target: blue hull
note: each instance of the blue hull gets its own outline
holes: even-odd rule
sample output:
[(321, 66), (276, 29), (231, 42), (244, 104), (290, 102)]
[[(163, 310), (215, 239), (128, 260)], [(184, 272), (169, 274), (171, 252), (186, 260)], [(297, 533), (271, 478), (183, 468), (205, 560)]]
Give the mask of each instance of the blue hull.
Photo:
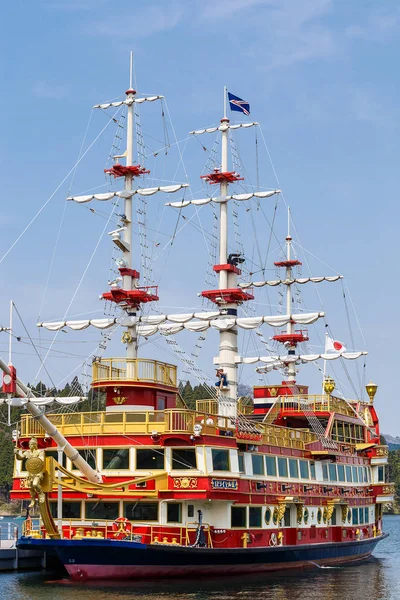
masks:
[(176, 546), (148, 545), (127, 541), (90, 539), (74, 540), (41, 540), (21, 537), (17, 546), (22, 549), (38, 549), (57, 555), (73, 580), (100, 579), (131, 579), (153, 577), (179, 577), (203, 574), (212, 575), (220, 575), (274, 571), (286, 569), (307, 568), (334, 564), (341, 565), (365, 559), (370, 556), (379, 541), (385, 538), (387, 533), (378, 537), (357, 541), (290, 546), (224, 549), (192, 548)]

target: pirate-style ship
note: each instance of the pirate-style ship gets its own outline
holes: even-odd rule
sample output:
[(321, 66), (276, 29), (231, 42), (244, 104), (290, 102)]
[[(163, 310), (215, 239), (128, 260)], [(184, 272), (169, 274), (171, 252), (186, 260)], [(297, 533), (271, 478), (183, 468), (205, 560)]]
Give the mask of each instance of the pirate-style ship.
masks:
[[(310, 395), (308, 386), (296, 382), (298, 365), (316, 360), (355, 359), (366, 353), (340, 350), (316, 355), (299, 352), (309, 337), (304, 327), (324, 317), (324, 313), (292, 312), (294, 291), (300, 284), (338, 281), (341, 276), (300, 278), (296, 274), (297, 261), (288, 227), (284, 256), (274, 266), (283, 273), (277, 280), (241, 281), (242, 254), (229, 251), (227, 218), (232, 206), (278, 195), (280, 190), (231, 193), (229, 188), (242, 178), (228, 163), (230, 137), (235, 129), (257, 127), (257, 123), (230, 123), (225, 110), (219, 126), (190, 132), (197, 136), (214, 132), (219, 138), (221, 150), (220, 165), (201, 177), (219, 194), (167, 203), (175, 211), (209, 204), (218, 212), (219, 258), (213, 266), (219, 285), (200, 294), (214, 305), (211, 310), (185, 314), (143, 314), (142, 307), (158, 301), (158, 288), (140, 285), (132, 239), (133, 207), (135, 200), (158, 193), (174, 193), (187, 188), (187, 183), (147, 188), (135, 183), (149, 171), (134, 161), (133, 137), (135, 109), (141, 103), (162, 101), (162, 96), (139, 97), (131, 85), (122, 101), (98, 105), (101, 110), (123, 106), (127, 112), (127, 148), (108, 171), (119, 181), (124, 181), (124, 190), (69, 198), (76, 203), (113, 200), (124, 202), (120, 227), (110, 234), (121, 254), (117, 261), (120, 279), (102, 296), (120, 309), (120, 315), (84, 321), (39, 322), (47, 330), (122, 327), (126, 357), (93, 359), (92, 389), (105, 394), (104, 412), (44, 412), (39, 404), (63, 402), (63, 398), (37, 398), (16, 376), (15, 368), (0, 361), (4, 374), (3, 391), (23, 404), (30, 414), (22, 416), (17, 442), (13, 499), (36, 498), (42, 519), (37, 527), (29, 517), (18, 546), (25, 549), (38, 548), (58, 556), (73, 580), (244, 573), (333, 564), (345, 564), (367, 558), (385, 535), (382, 531), (382, 504), (393, 500), (394, 487), (386, 482), (387, 447), (380, 445), (378, 418), (374, 406), (375, 384), (366, 385), (367, 399), (348, 400), (335, 393), (335, 382), (325, 375), (322, 393)], [(168, 338), (183, 330), (200, 333), (212, 328), (219, 333), (219, 354), (214, 360), (218, 375), (211, 399), (197, 400), (196, 409), (188, 409), (180, 397), (176, 365), (138, 357), (138, 340), (160, 333)], [(283, 352), (264, 356), (243, 357), (238, 350), (239, 330), (258, 330), (263, 324), (275, 328), (273, 339)], [(253, 406), (238, 397), (238, 366), (260, 362), (259, 373), (280, 369), (284, 375), (282, 383), (255, 386)], [(254, 290), (265, 285), (283, 290), (286, 306), (278, 316), (239, 316), (238, 311), (254, 298)], [(236, 97), (231, 97), (231, 108), (248, 114), (249, 106)]]

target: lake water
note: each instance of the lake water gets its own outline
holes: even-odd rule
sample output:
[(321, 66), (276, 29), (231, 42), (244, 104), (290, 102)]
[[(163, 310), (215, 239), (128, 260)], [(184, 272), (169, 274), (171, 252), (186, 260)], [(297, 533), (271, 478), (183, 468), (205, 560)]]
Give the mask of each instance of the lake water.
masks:
[(158, 583), (146, 582), (132, 582), (121, 584), (96, 584), (92, 582), (75, 584), (65, 581), (55, 581), (49, 573), (20, 573), (0, 574), (0, 600), (11, 600), (185, 600), (360, 600), (400, 600), (400, 516), (389, 516), (384, 518), (384, 529), (391, 536), (379, 544), (373, 557), (363, 564), (347, 567), (318, 569), (304, 573), (295, 572), (266, 576), (240, 576), (228, 579), (206, 579), (178, 581), (166, 581)]

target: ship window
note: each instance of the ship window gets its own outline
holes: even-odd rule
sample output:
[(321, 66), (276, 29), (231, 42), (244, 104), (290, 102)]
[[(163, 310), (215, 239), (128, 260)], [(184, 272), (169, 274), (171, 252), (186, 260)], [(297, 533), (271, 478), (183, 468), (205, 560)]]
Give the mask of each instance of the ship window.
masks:
[(330, 463), (329, 466), (329, 479), (334, 482), (337, 481), (337, 475), (336, 468), (336, 464)]
[(136, 449), (136, 470), (164, 470), (164, 449)]
[(344, 482), (345, 480), (345, 472), (344, 465), (338, 464), (340, 465), (337, 465), (338, 480), (341, 482)]
[(364, 524), (364, 508), (362, 507), (360, 508), (359, 509), (359, 518), (360, 524)]
[(270, 508), (268, 507), (265, 512), (265, 521), (266, 525), (269, 525), (271, 520), (272, 514), (272, 512)]
[[(63, 501), (62, 506), (62, 518), (67, 519), (81, 519), (81, 501)], [(57, 501), (51, 501), (50, 504), (51, 514), (54, 518), (58, 518), (57, 509)]]
[(309, 479), (309, 473), (308, 462), (304, 460), (300, 460), (299, 462), (300, 472), (300, 477), (303, 479)]
[(323, 479), (324, 481), (328, 481), (329, 477), (328, 476), (328, 467), (326, 463), (323, 463), (322, 465), (323, 475)]
[(249, 527), (253, 527), (258, 528), (262, 526), (262, 511), (261, 507), (249, 507)]
[(286, 527), (290, 527), (291, 525), (291, 510), (290, 506), (288, 507), (286, 507), (283, 520), (283, 526)]
[(267, 475), (276, 477), (277, 472), (276, 463), (276, 459), (274, 456), (270, 456), (266, 455), (265, 458)]
[(246, 507), (242, 507), (232, 506), (231, 509), (231, 527), (247, 527), (247, 520), (246, 515), (247, 511)]
[(346, 466), (345, 468), (346, 472), (346, 479), (348, 483), (351, 483), (352, 481), (352, 471), (351, 466), (347, 465)]
[(368, 507), (364, 507), (364, 522), (367, 524), (369, 521), (369, 514)]
[(316, 478), (315, 466), (315, 462), (313, 461), (311, 461), (310, 464), (310, 469), (311, 479), (315, 480)]
[(385, 467), (383, 466), (379, 466), (378, 469), (378, 482), (385, 482)]
[(252, 454), (253, 475), (264, 475), (264, 466), (263, 457), (262, 455)]
[(288, 475), (288, 470), (287, 459), (282, 457), (278, 457), (278, 468), (279, 476), (282, 477), (287, 477)]
[(363, 483), (364, 478), (363, 467), (358, 467), (358, 473), (359, 483)]
[(177, 503), (173, 502), (175, 503), (168, 503), (167, 506), (167, 522), (170, 523), (181, 523), (182, 521), (182, 505), (181, 503)]
[(353, 482), (358, 483), (358, 471), (357, 467), (353, 466), (352, 469), (353, 478)]
[(336, 507), (333, 511), (330, 522), (331, 524), (331, 525), (335, 526), (337, 525), (336, 514)]
[(129, 450), (130, 449), (126, 448), (118, 449), (103, 449), (103, 469), (116, 470), (129, 470)]
[(190, 448), (188, 449), (172, 449), (172, 470), (180, 470), (195, 469), (197, 468), (196, 457), (196, 453), (195, 449)]
[(219, 471), (230, 471), (229, 455), (229, 451), (222, 449), (212, 449), (212, 453), (213, 469)]
[(352, 511), (352, 523), (353, 525), (357, 525), (359, 524), (358, 517), (358, 508), (353, 508)]
[[(97, 467), (96, 460), (96, 449), (94, 448), (89, 449), (91, 450), (78, 450), (79, 453), (90, 466), (91, 466), (95, 471)], [(76, 470), (76, 467), (72, 467), (75, 468)]]
[(119, 502), (99, 501), (86, 501), (85, 506), (85, 518), (92, 520), (105, 520), (112, 521), (119, 517)]
[[(46, 450), (45, 453), (45, 455), (49, 457), (51, 456), (52, 457), (58, 462), (58, 451), (56, 450)], [(62, 456), (62, 460), (60, 464), (64, 467), (66, 466), (66, 456), (63, 451)]]
[(239, 472), (241, 473), (245, 473), (244, 456), (244, 454), (239, 452), (238, 454), (238, 458)]
[(368, 469), (367, 467), (363, 467), (364, 473), (364, 483), (368, 483)]
[(124, 517), (132, 521), (158, 521), (158, 502), (123, 502), (124, 513)]
[(293, 478), (297, 478), (299, 477), (298, 462), (296, 459), (289, 459), (289, 467), (290, 477)]
[(187, 507), (187, 514), (188, 518), (193, 518), (194, 516), (194, 505), (190, 504)]

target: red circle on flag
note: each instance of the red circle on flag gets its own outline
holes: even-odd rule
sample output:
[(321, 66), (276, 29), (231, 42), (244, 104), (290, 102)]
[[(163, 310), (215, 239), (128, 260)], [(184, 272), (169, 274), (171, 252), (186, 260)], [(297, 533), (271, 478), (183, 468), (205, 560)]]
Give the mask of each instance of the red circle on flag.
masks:
[(335, 350), (340, 351), (343, 347), (343, 346), (340, 342), (334, 341), (333, 345)]

